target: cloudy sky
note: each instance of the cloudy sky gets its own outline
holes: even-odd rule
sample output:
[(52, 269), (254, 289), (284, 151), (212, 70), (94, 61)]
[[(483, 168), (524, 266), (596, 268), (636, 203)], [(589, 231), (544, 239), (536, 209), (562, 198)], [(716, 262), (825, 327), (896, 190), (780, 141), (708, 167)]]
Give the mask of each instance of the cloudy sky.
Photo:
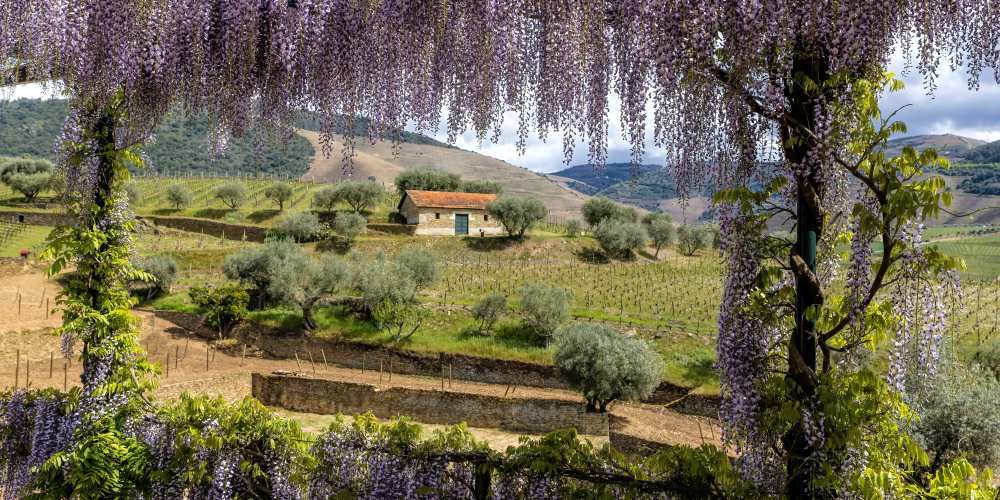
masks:
[[(988, 141), (1000, 140), (1000, 88), (991, 75), (985, 75), (979, 91), (969, 90), (964, 71), (951, 72), (946, 68), (941, 69), (935, 92), (929, 95), (919, 74), (912, 71), (906, 72), (901, 58), (897, 57), (890, 69), (903, 77), (907, 84), (905, 91), (890, 96), (882, 102), (884, 110), (895, 109), (906, 104), (911, 105), (898, 116), (909, 125), (909, 135), (951, 133)], [(505, 117), (500, 140), (496, 143), (488, 142), (478, 143), (474, 134), (468, 133), (457, 138), (457, 147), (475, 151), (541, 172), (550, 172), (564, 168), (561, 135), (553, 133), (544, 143), (534, 133), (529, 138), (525, 155), (518, 154), (514, 145), (516, 140), (516, 114), (510, 113)], [(628, 162), (630, 157), (629, 145), (622, 139), (619, 116), (619, 100), (614, 95), (610, 101), (609, 138), (609, 162)], [(44, 89), (36, 85), (18, 87), (8, 98), (45, 97), (53, 95), (53, 89)], [(645, 161), (653, 163), (662, 162), (663, 153), (647, 143)], [(587, 146), (581, 143), (576, 146), (572, 164), (586, 163), (587, 159)], [(443, 141), (447, 139), (442, 130), (436, 137)]]

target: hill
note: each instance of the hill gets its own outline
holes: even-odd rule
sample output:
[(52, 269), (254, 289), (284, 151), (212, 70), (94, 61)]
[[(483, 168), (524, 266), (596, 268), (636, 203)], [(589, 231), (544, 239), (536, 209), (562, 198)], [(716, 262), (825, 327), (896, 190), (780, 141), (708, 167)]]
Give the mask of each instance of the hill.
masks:
[(939, 154), (954, 162), (972, 161), (967, 157), (976, 149), (986, 144), (985, 141), (952, 134), (925, 134), (898, 138), (888, 141), (888, 148), (885, 152), (890, 156), (898, 156), (904, 147), (909, 146), (917, 150), (932, 148), (936, 149)]
[[(254, 143), (253, 132), (244, 137), (233, 138), (225, 152), (215, 157), (211, 153), (211, 123), (206, 116), (187, 116), (172, 114), (154, 131), (154, 140), (144, 147), (153, 171), (164, 175), (203, 172), (207, 175), (251, 175), (264, 174), (297, 177), (305, 173), (315, 152), (312, 145), (302, 137), (294, 136), (287, 141), (267, 137), (258, 148)], [(14, 156), (25, 155), (52, 158), (53, 146), (59, 135), (67, 113), (67, 100), (18, 100), (0, 103), (0, 156)]]
[[(505, 194), (521, 197), (534, 197), (540, 199), (556, 219), (578, 216), (586, 196), (542, 175), (498, 159), (453, 147), (441, 147), (432, 143), (408, 143), (396, 144), (386, 141), (380, 141), (373, 144), (364, 139), (357, 140), (351, 167), (347, 169), (341, 153), (344, 142), (342, 136), (337, 136), (332, 153), (329, 157), (317, 154), (303, 180), (330, 182), (346, 178), (363, 179), (372, 177), (388, 187), (400, 172), (416, 168), (430, 168), (456, 174), (467, 180), (490, 180), (498, 182), (503, 186)], [(311, 141), (316, 149), (320, 150), (319, 133), (299, 129), (299, 134)]]
[(968, 154), (966, 158), (969, 162), (982, 164), (995, 163), (1000, 163), (1000, 141), (996, 141), (984, 144), (977, 147)]

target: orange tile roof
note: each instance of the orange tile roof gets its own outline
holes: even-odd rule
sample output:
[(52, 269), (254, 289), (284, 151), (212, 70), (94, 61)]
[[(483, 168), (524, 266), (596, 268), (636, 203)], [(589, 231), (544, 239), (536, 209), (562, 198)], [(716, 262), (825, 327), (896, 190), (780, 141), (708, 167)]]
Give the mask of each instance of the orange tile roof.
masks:
[(417, 207), (426, 208), (482, 209), (485, 209), (486, 205), (496, 199), (496, 194), (427, 191), (415, 190), (406, 190), (406, 196), (410, 198)]

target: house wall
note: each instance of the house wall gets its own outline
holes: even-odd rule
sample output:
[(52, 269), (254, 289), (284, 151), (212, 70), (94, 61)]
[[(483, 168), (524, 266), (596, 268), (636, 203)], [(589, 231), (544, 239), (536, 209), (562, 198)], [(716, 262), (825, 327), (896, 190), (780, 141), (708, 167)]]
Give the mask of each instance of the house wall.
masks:
[[(408, 224), (417, 224), (416, 235), (455, 235), (455, 214), (469, 214), (469, 236), (478, 236), (481, 228), (486, 235), (498, 235), (503, 233), (503, 227), (492, 216), (489, 221), (484, 220), (486, 215), (485, 210), (475, 209), (420, 208), (416, 206), (408, 196), (403, 202), (399, 212), (406, 218)], [(440, 214), (440, 218), (436, 218), (434, 214)]]

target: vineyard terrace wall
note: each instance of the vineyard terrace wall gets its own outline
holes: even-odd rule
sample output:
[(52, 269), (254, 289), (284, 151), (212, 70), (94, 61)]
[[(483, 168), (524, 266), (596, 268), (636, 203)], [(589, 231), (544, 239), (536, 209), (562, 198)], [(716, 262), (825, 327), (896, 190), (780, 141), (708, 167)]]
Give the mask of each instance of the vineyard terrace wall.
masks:
[(498, 428), (518, 432), (543, 433), (573, 426), (581, 434), (605, 436), (609, 435), (609, 418), (607, 414), (587, 413), (582, 402), (536, 398), (507, 398), (496, 396), (394, 387), (381, 390), (375, 385), (287, 375), (253, 373), (252, 378), (252, 395), (264, 404), (294, 411), (324, 414), (358, 414), (370, 411), (377, 417), (384, 419), (406, 416), (423, 423), (451, 425), (463, 422), (472, 427)]
[(238, 241), (263, 242), (267, 234), (267, 228), (256, 226), (230, 224), (211, 220), (181, 217), (147, 216), (143, 216), (139, 218), (151, 222), (156, 225), (185, 231), (193, 233), (200, 233), (214, 237), (222, 237), (229, 240)]
[[(244, 343), (255, 346), (268, 356), (292, 360), (297, 355), (303, 359), (323, 360), (344, 367), (359, 369), (373, 369), (381, 365), (395, 373), (438, 377), (447, 376), (462, 380), (513, 386), (527, 386), (570, 390), (570, 386), (562, 379), (554, 366), (517, 361), (447, 353), (424, 353), (389, 347), (319, 338), (291, 337), (259, 325), (246, 323), (237, 328), (235, 334)], [(670, 409), (685, 414), (718, 418), (719, 396), (691, 394), (689, 389), (662, 381), (645, 403), (669, 405)]]

